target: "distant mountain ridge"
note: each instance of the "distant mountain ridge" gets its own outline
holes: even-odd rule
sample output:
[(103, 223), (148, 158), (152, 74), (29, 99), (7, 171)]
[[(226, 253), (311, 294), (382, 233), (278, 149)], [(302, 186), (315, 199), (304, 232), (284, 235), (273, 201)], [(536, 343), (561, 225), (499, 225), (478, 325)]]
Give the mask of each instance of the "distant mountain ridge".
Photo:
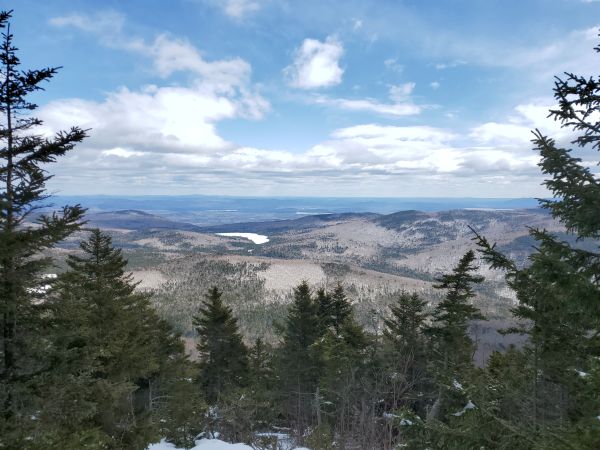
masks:
[(137, 210), (121, 210), (117, 211), (94, 213), (88, 213), (86, 217), (88, 221), (87, 225), (104, 229), (119, 229), (139, 231), (154, 229), (181, 230), (182, 231), (200, 231), (199, 227), (189, 223), (174, 221), (155, 214)]
[(534, 226), (547, 223), (552, 218), (544, 209), (529, 209), (500, 210), (482, 209), (463, 209), (435, 212), (426, 212), (413, 210), (401, 211), (389, 214), (380, 214), (368, 212), (354, 213), (312, 214), (293, 219), (288, 219), (231, 223), (211, 226), (199, 226), (188, 222), (175, 220), (145, 211), (135, 210), (121, 210), (88, 214), (88, 224), (107, 229), (119, 229), (137, 231), (160, 230), (187, 231), (212, 234), (219, 233), (239, 232), (263, 234), (270, 236), (293, 232), (302, 232), (329, 227), (335, 224), (356, 221), (365, 221), (399, 233), (429, 233), (433, 242), (440, 242), (449, 238), (455, 238), (471, 226), (477, 229), (484, 229), (496, 223), (511, 228), (520, 228), (524, 230), (527, 226)]
[(238, 197), (193, 195), (191, 196), (57, 196), (50, 199), (54, 205), (79, 204), (88, 209), (89, 214), (127, 210), (136, 210), (158, 215), (179, 222), (185, 222), (204, 227), (235, 223), (262, 222), (273, 220), (290, 219), (312, 215), (356, 213), (373, 213), (386, 215), (400, 211), (413, 210), (427, 212), (436, 212), (468, 208), (479, 209), (512, 209), (535, 208), (538, 204), (534, 198), (384, 198), (332, 198), (296, 197)]

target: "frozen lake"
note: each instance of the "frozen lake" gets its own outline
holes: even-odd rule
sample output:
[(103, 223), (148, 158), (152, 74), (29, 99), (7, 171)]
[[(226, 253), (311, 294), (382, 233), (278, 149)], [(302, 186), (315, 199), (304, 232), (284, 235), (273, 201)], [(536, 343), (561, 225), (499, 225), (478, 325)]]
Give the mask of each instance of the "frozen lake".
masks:
[(239, 237), (247, 239), (251, 241), (256, 244), (263, 244), (269, 242), (269, 240), (267, 236), (254, 233), (240, 233), (235, 232), (231, 233), (215, 233), (220, 236), (231, 237)]

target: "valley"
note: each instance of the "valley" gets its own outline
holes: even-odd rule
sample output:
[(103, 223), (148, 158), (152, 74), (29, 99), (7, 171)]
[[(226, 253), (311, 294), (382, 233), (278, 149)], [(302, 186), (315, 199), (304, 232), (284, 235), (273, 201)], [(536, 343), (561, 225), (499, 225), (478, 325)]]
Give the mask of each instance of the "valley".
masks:
[[(357, 318), (364, 327), (374, 333), (380, 332), (387, 309), (401, 291), (418, 292), (433, 308), (442, 296), (434, 287), (436, 278), (450, 270), (468, 249), (474, 248), (472, 228), (489, 239), (521, 265), (525, 265), (533, 243), (528, 234), (528, 227), (547, 229), (569, 240), (563, 228), (541, 209), (473, 209), (427, 212), (410, 210), (387, 214), (365, 212), (315, 214), (289, 219), (201, 225), (175, 220), (172, 214), (161, 215), (141, 210), (122, 210), (88, 213), (88, 227), (98, 227), (110, 233), (116, 246), (123, 248), (131, 270), (141, 289), (153, 293), (153, 303), (161, 315), (189, 340), (196, 336), (191, 321), (207, 291), (213, 284), (223, 290), (226, 303), (231, 306), (239, 320), (241, 329), (248, 343), (259, 337), (271, 342), (277, 342), (276, 324), (282, 320), (291, 301), (293, 288), (306, 279), (315, 290), (320, 287), (331, 288), (341, 282), (355, 306)], [(480, 342), (477, 358), (481, 364), (492, 351), (521, 341), (518, 336), (502, 336), (497, 331), (506, 325), (516, 298), (505, 284), (502, 274), (481, 263), (479, 271), (487, 280), (477, 288), (476, 304), (490, 321), (474, 324), (472, 333)], [(78, 241), (82, 235), (69, 238), (56, 253), (76, 251)]]

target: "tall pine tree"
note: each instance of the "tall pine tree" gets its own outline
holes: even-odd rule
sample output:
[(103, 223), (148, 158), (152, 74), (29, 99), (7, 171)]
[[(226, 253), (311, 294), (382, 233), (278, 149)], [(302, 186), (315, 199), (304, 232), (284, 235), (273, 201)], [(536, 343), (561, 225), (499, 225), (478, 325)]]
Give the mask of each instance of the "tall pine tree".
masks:
[(427, 345), (425, 333), (428, 314), (426, 310), (427, 302), (415, 293), (402, 292), (395, 303), (390, 306), (390, 314), (384, 321), (384, 341), (382, 345), (383, 364), (390, 375), (390, 393), (387, 403), (392, 410), (405, 406), (419, 413), (423, 412), (425, 398), (423, 394), (426, 389), (428, 380), (427, 373)]
[(322, 324), (319, 314), (319, 304), (312, 296), (307, 282), (303, 282), (294, 289), (294, 300), (282, 329), (283, 341), (278, 350), (278, 366), (279, 388), (283, 404), (284, 412), (299, 432), (312, 423), (312, 418), (315, 413), (314, 400), (318, 384), (319, 377), (320, 357), (314, 345), (322, 335)]
[(109, 236), (96, 229), (91, 232), (89, 239), (80, 243), (81, 253), (69, 255), (67, 261), (69, 270), (58, 278), (48, 306), (53, 318), (53, 338), (51, 354), (54, 368), (47, 384), (46, 407), (41, 411), (39, 420), (48, 426), (47, 439), (69, 448), (65, 443), (70, 442), (73, 448), (85, 448), (84, 443), (90, 448), (143, 449), (157, 436), (158, 427), (153, 415), (159, 408), (153, 401), (164, 393), (167, 374), (177, 372), (175, 365), (184, 364), (182, 342), (166, 322), (159, 319), (150, 304), (148, 295), (137, 291), (131, 275), (124, 270), (127, 263), (120, 250), (113, 247)]
[(198, 335), (198, 348), (200, 360), (200, 374), (199, 379), (208, 403), (217, 403), (237, 388), (245, 385), (248, 380), (248, 352), (238, 328), (237, 320), (233, 315), (231, 308), (225, 305), (221, 298), (222, 294), (217, 287), (213, 287), (209, 291), (198, 315), (193, 319)]
[(39, 276), (50, 263), (48, 258), (41, 257), (41, 253), (69, 235), (79, 228), (83, 212), (80, 206), (66, 207), (50, 215), (37, 216), (33, 214), (47, 197), (45, 193), (45, 184), (51, 176), (42, 168), (70, 150), (85, 137), (85, 132), (78, 128), (59, 133), (50, 139), (34, 133), (42, 122), (31, 114), (38, 106), (28, 100), (30, 94), (43, 89), (42, 85), (56, 74), (57, 68), (46, 68), (38, 70), (22, 70), (10, 28), (11, 12), (0, 12), (0, 27), (3, 31), (0, 46), (0, 113), (2, 117), (0, 124), (0, 445), (13, 445), (28, 436), (36, 426), (31, 419), (40, 406), (36, 399), (38, 377), (49, 369), (43, 350), (45, 346), (44, 305), (34, 299), (46, 282)]
[(446, 274), (439, 278), (435, 288), (446, 291), (445, 297), (435, 308), (432, 315), (432, 323), (428, 330), (431, 337), (431, 348), (433, 354), (431, 371), (435, 376), (438, 387), (437, 398), (429, 412), (428, 418), (437, 418), (449, 408), (453, 406), (448, 394), (452, 392), (452, 387), (457, 384), (473, 365), (475, 346), (468, 333), (471, 321), (484, 319), (478, 308), (470, 303), (471, 299), (475, 297), (473, 285), (483, 282), (484, 278), (475, 274), (477, 268), (474, 264), (475, 253), (470, 249), (459, 261), (452, 273)]
[[(514, 330), (529, 334), (529, 342), (525, 349), (530, 377), (527, 381), (529, 387), (530, 409), (508, 420), (508, 424), (532, 440), (531, 446), (543, 447), (552, 442), (568, 443), (575, 448), (594, 448), (594, 443), (600, 442), (600, 427), (596, 418), (600, 405), (597, 395), (589, 396), (589, 387), (598, 385), (597, 359), (600, 355), (600, 252), (561, 240), (547, 230), (531, 229), (530, 234), (537, 242), (527, 267), (521, 267), (501, 252), (483, 236), (476, 235), (476, 240), (484, 257), (491, 267), (504, 270), (508, 284), (515, 290), (519, 303), (513, 312), (526, 325)], [(600, 238), (600, 180), (596, 174), (568, 149), (558, 145), (556, 141), (535, 130), (533, 144), (541, 158), (539, 166), (547, 178), (543, 183), (553, 195), (552, 199), (540, 200), (541, 206), (549, 210), (577, 240)], [(600, 79), (567, 73), (563, 78), (556, 78), (554, 93), (558, 106), (550, 112), (550, 116), (572, 130), (574, 137), (572, 144), (587, 150), (600, 150)]]

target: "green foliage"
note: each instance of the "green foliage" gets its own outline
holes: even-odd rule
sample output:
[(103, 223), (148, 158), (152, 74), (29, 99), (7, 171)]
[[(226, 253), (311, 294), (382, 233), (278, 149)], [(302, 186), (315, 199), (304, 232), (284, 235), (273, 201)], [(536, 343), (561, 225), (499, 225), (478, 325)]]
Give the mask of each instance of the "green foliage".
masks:
[[(593, 448), (597, 447), (599, 427), (597, 413), (600, 409), (600, 399), (588, 388), (597, 389), (595, 369), (600, 351), (600, 309), (597, 302), (600, 297), (600, 253), (561, 240), (545, 230), (531, 229), (530, 234), (536, 242), (535, 252), (530, 256), (528, 266), (521, 268), (501, 252), (484, 237), (477, 234), (475, 238), (482, 254), (491, 267), (504, 270), (509, 284), (516, 292), (519, 303), (514, 309), (515, 317), (525, 319), (524, 325), (514, 330), (529, 334), (529, 342), (521, 357), (525, 370), (511, 371), (510, 377), (516, 385), (505, 392), (501, 402), (510, 405), (513, 414), (505, 420), (513, 435), (527, 436), (529, 443), (522, 448)], [(539, 166), (548, 177), (544, 183), (553, 195), (553, 199), (539, 201), (578, 239), (600, 237), (600, 184), (597, 176), (567, 149), (558, 147), (556, 142), (536, 130), (533, 142), (541, 157)], [(597, 120), (599, 83), (597, 77), (586, 78), (567, 73), (565, 79), (557, 78), (554, 91), (559, 106), (550, 115), (577, 134), (572, 143), (585, 148), (600, 148), (600, 124)], [(521, 397), (515, 397), (514, 392), (522, 392)], [(490, 372), (497, 369), (496, 365), (490, 367)]]
[(80, 228), (83, 210), (80, 206), (66, 207), (52, 214), (35, 217), (34, 213), (46, 198), (45, 184), (51, 176), (43, 169), (71, 149), (87, 135), (77, 127), (46, 139), (35, 132), (42, 122), (31, 115), (37, 106), (28, 100), (29, 95), (43, 89), (42, 85), (56, 74), (57, 68), (46, 68), (38, 70), (22, 70), (10, 27), (11, 12), (0, 12), (0, 27), (3, 31), (0, 46), (0, 112), (2, 116), (0, 123), (0, 445), (25, 448), (31, 444), (21, 440), (35, 434), (39, 423), (32, 419), (40, 407), (38, 395), (46, 372), (49, 368), (45, 356), (47, 324), (45, 306), (40, 302), (46, 282), (40, 274), (52, 261), (41, 256), (43, 252)]
[(157, 393), (155, 402), (156, 406), (156, 411), (155, 415), (161, 436), (179, 447), (189, 448), (193, 447), (197, 436), (201, 434), (205, 428), (207, 407), (200, 390), (194, 380), (196, 369), (188, 361), (181, 361), (173, 365), (173, 370), (166, 374)]
[(308, 425), (313, 411), (313, 399), (318, 383), (319, 356), (314, 346), (322, 331), (321, 321), (319, 315), (319, 305), (311, 295), (309, 285), (305, 281), (294, 289), (294, 300), (282, 329), (282, 343), (277, 353), (279, 391), (285, 404), (284, 410), (299, 430)]
[(425, 311), (427, 302), (419, 297), (416, 293), (410, 294), (406, 292), (401, 292), (396, 303), (390, 306), (390, 316), (383, 321), (385, 326), (384, 333), (385, 337), (396, 347), (404, 349), (412, 349), (422, 345), (424, 326), (428, 315)]
[(221, 292), (214, 286), (208, 293), (194, 321), (198, 335), (198, 349), (200, 361), (200, 370), (199, 381), (208, 402), (219, 402), (223, 396), (247, 383), (248, 358), (247, 349), (238, 330), (237, 320), (233, 315), (231, 309), (224, 304), (221, 298)]
[(475, 255), (473, 251), (468, 251), (460, 260), (458, 264), (451, 273), (442, 276), (435, 287), (447, 291), (445, 298), (435, 308), (432, 315), (432, 324), (428, 331), (431, 335), (433, 347), (438, 356), (435, 361), (447, 376), (461, 369), (472, 366), (472, 362), (475, 346), (468, 334), (470, 321), (484, 319), (478, 308), (468, 302), (475, 296), (472, 285), (483, 282), (483, 277), (473, 273), (478, 269), (474, 264)]
[(152, 386), (165, 373), (171, 370), (174, 362), (182, 363), (183, 349), (179, 339), (151, 308), (147, 295), (136, 292), (131, 276), (123, 272), (126, 264), (119, 249), (112, 248), (111, 238), (94, 229), (88, 240), (81, 243), (82, 254), (68, 256), (69, 270), (60, 276), (56, 283), (49, 306), (53, 321), (51, 358), (53, 366), (52, 377), (47, 381), (46, 406), (40, 416), (40, 421), (58, 434), (59, 440), (82, 431), (101, 434), (107, 448), (145, 448), (157, 435), (157, 428), (151, 419), (154, 412)]

